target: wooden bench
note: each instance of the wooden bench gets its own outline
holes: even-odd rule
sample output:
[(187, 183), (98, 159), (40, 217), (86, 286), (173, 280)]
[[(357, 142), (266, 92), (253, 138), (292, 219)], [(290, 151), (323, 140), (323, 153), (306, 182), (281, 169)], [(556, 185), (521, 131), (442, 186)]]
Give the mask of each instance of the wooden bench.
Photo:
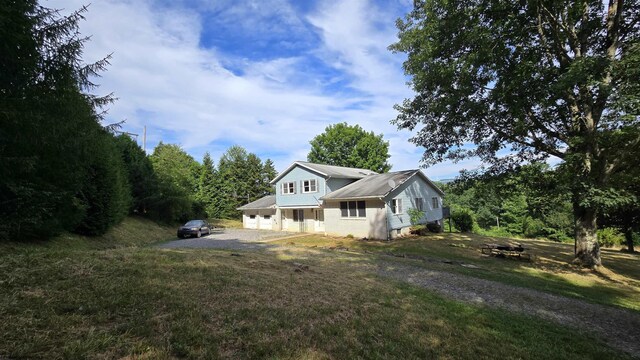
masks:
[(531, 260), (531, 255), (525, 251), (528, 250), (521, 244), (512, 245), (510, 244), (484, 244), (481, 248), (482, 254), (494, 256), (499, 257), (515, 257), (521, 259)]

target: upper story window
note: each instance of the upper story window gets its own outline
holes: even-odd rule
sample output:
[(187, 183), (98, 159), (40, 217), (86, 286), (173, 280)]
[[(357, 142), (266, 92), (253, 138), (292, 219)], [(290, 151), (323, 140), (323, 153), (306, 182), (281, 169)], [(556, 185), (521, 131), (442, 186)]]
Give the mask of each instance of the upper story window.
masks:
[(296, 193), (296, 189), (295, 182), (285, 182), (283, 183), (282, 184), (282, 194), (294, 194)]
[(401, 214), (402, 212), (402, 199), (393, 199), (391, 202), (391, 209), (393, 214)]
[(341, 217), (346, 218), (357, 217), (362, 218), (366, 218), (366, 208), (365, 201), (344, 201), (340, 203)]
[(305, 180), (301, 183), (303, 184), (302, 188), (302, 192), (305, 193), (310, 193), (317, 192), (317, 180), (315, 179), (311, 179), (313, 180)]
[(415, 206), (418, 211), (423, 211), (423, 199), (421, 198), (415, 198)]
[(439, 201), (438, 197), (432, 197), (432, 208), (435, 209), (439, 208)]

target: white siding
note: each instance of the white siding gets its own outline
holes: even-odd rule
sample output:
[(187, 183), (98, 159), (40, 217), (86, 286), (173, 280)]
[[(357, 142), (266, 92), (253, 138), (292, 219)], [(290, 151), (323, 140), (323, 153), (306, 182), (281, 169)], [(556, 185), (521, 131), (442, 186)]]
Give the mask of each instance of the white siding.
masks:
[(386, 211), (384, 202), (377, 200), (366, 200), (365, 204), (366, 208), (366, 218), (341, 218), (340, 201), (329, 201), (325, 202), (324, 212), (325, 220), (325, 230), (328, 235), (346, 236), (350, 234), (357, 238), (383, 239), (387, 239)]
[[(277, 225), (276, 218), (276, 209), (263, 209), (261, 210), (243, 210), (243, 228), (256, 229), (270, 229), (268, 230), (279, 229), (275, 226)], [(267, 214), (272, 218), (268, 220), (263, 217)], [(256, 217), (253, 219), (249, 218), (252, 216)]]

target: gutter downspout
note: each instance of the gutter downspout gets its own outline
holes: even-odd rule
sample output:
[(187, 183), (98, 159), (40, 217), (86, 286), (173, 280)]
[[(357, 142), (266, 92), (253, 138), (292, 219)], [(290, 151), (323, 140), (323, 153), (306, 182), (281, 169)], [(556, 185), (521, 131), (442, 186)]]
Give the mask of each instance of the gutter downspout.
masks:
[(384, 206), (385, 214), (385, 223), (386, 237), (386, 241), (390, 241), (390, 240), (389, 221), (387, 203), (388, 202), (384, 201), (382, 197), (378, 198), (383, 202)]

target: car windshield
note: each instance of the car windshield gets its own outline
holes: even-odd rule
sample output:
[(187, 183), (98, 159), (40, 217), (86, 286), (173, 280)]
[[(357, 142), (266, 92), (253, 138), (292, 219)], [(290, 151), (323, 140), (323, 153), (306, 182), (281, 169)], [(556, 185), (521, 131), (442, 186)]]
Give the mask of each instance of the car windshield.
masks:
[(197, 220), (193, 220), (188, 222), (183, 226), (199, 226), (201, 223), (201, 221)]

